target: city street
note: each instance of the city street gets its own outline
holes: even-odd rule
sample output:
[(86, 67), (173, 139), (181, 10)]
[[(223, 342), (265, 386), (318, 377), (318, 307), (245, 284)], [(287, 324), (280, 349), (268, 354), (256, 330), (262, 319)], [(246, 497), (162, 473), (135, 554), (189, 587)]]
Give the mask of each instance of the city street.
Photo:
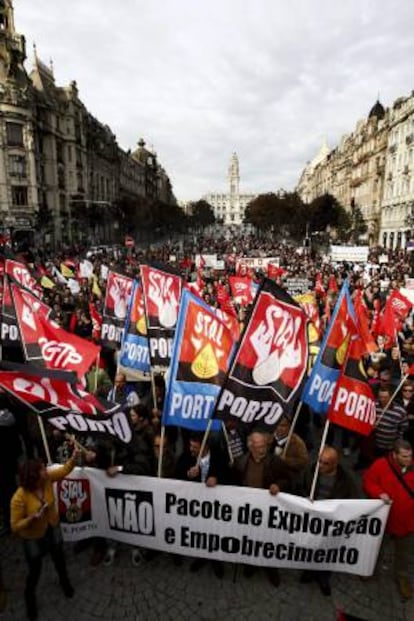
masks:
[[(334, 621), (339, 609), (368, 621), (411, 621), (414, 617), (414, 602), (403, 603), (397, 593), (390, 572), (391, 561), (388, 546), (381, 560), (377, 577), (364, 582), (355, 576), (336, 574), (332, 580), (332, 597), (323, 597), (316, 584), (300, 584), (298, 571), (288, 571), (283, 574), (280, 587), (276, 589), (270, 585), (263, 570), (257, 570), (252, 577), (246, 579), (240, 566), (226, 565), (224, 578), (220, 580), (214, 575), (210, 564), (206, 564), (198, 573), (191, 573), (189, 569), (190, 561), (186, 560), (181, 567), (175, 566), (171, 558), (161, 554), (137, 567), (132, 567), (130, 551), (126, 546), (121, 548), (112, 567), (93, 567), (89, 566), (90, 552), (88, 548), (75, 556), (72, 545), (66, 545), (70, 577), (76, 590), (74, 600), (66, 600), (60, 590), (50, 559), (46, 559), (38, 590), (39, 621), (95, 621), (99, 619), (110, 621), (154, 621), (158, 620), (247, 621), (283, 620), (288, 621)], [(8, 593), (8, 608), (0, 617), (4, 621), (23, 621), (25, 617), (23, 598), (25, 567), (19, 540), (3, 537), (0, 546), (3, 571)]]

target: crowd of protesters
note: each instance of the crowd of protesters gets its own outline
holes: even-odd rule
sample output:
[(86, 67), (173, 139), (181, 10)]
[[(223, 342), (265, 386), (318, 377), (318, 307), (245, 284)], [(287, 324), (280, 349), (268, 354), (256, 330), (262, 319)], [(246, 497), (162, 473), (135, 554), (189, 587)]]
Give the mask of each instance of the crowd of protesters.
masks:
[[(163, 376), (155, 376), (155, 392), (148, 381), (135, 381), (119, 370), (116, 350), (102, 350), (99, 369), (93, 367), (86, 377), (87, 390), (121, 405), (128, 413), (133, 431), (133, 439), (129, 446), (91, 435), (78, 438), (82, 448), (73, 452), (72, 440), (56, 430), (46, 429), (53, 462), (65, 464), (64, 469), (54, 476), (64, 476), (75, 464), (103, 469), (110, 478), (122, 473), (157, 477), (160, 446), (163, 441), (162, 476), (187, 481), (197, 481), (208, 486), (231, 484), (268, 489), (272, 495), (282, 491), (308, 497), (316, 461), (319, 461), (319, 475), (314, 499), (372, 497), (392, 504), (387, 527), (395, 548), (395, 577), (400, 595), (408, 600), (412, 595), (409, 573), (409, 553), (414, 537), (414, 469), (412, 455), (414, 436), (414, 382), (409, 370), (414, 361), (414, 334), (411, 313), (393, 342), (378, 336), (378, 351), (362, 361), (377, 399), (378, 413), (393, 398), (374, 433), (367, 438), (332, 427), (328, 445), (318, 455), (320, 431), (324, 422), (304, 405), (286, 451), (285, 446), (291, 421), (283, 416), (272, 433), (246, 428), (234, 421), (226, 421), (221, 432), (211, 433), (204, 447), (200, 434), (168, 426), (166, 436), (161, 435), (161, 418), (165, 388)], [(353, 297), (359, 290), (370, 315), (384, 305), (391, 292), (406, 286), (412, 270), (409, 255), (402, 251), (386, 251), (380, 248), (372, 249), (366, 266), (344, 262), (334, 264), (326, 258), (299, 248), (250, 235), (225, 237), (215, 236), (167, 243), (144, 251), (102, 249), (91, 255), (87, 248), (72, 248), (60, 253), (31, 250), (23, 256), (35, 276), (50, 279), (54, 285), (44, 287), (43, 301), (52, 308), (53, 319), (66, 329), (86, 339), (100, 340), (96, 317), (102, 314), (105, 289), (102, 267), (132, 277), (138, 277), (140, 263), (155, 262), (170, 265), (189, 281), (196, 281), (202, 296), (211, 306), (219, 306), (219, 288), (228, 286), (228, 278), (239, 270), (237, 259), (241, 257), (279, 257), (278, 285), (284, 287), (288, 278), (308, 279), (316, 296), (323, 335), (342, 283), (347, 278)], [(36, 417), (30, 417), (4, 394), (0, 392), (0, 493), (3, 533), (10, 529), (23, 538), (29, 571), (25, 592), (28, 618), (37, 618), (35, 588), (39, 576), (43, 551), (33, 541), (42, 540), (54, 560), (64, 594), (71, 598), (73, 590), (68, 578), (59, 538), (55, 540), (57, 519), (52, 507), (50, 476), (38, 460), (46, 457)], [(86, 256), (93, 265), (95, 279), (79, 278), (76, 292), (53, 276), (63, 263), (75, 274), (80, 260)], [(112, 541), (91, 538), (91, 564), (112, 565), (119, 550)], [(301, 582), (315, 581), (325, 597), (331, 593), (329, 572), (302, 572)], [(224, 271), (195, 264), (195, 255), (213, 254), (224, 261)], [(133, 548), (130, 555), (133, 565), (150, 561), (155, 552)], [(268, 580), (275, 588), (281, 583), (278, 569), (266, 570)], [(239, 321), (242, 327), (250, 308), (236, 305)], [(248, 269), (249, 275), (259, 284), (265, 274), (260, 270)], [(211, 568), (220, 579), (226, 568), (216, 561)], [(205, 562), (197, 558), (190, 564), (190, 571), (197, 571)], [(245, 566), (243, 574), (248, 578), (254, 568)], [(3, 347), (3, 360), (11, 353)], [(177, 556), (173, 562), (181, 565), (182, 559)]]

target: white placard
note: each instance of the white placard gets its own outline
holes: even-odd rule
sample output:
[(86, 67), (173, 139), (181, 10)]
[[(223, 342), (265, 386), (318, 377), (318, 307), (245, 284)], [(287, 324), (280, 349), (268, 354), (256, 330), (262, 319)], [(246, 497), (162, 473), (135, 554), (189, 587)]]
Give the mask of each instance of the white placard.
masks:
[(197, 268), (202, 267), (211, 268), (216, 269), (217, 254), (198, 254), (196, 255), (195, 256), (195, 264)]
[(271, 263), (277, 267), (279, 267), (279, 263), (280, 259), (279, 257), (242, 257), (236, 260), (236, 268), (238, 269), (240, 265), (244, 265), (250, 268), (257, 269), (267, 269), (268, 264)]
[(364, 263), (367, 262), (368, 258), (369, 246), (339, 246), (331, 245), (331, 260), (336, 262), (343, 261), (360, 262)]
[(264, 566), (274, 566), (288, 568), (329, 570), (370, 576), (374, 569), (390, 507), (379, 500), (331, 500), (311, 502), (307, 499), (283, 493), (273, 496), (266, 490), (245, 487), (223, 486), (208, 488), (204, 484), (120, 474), (111, 479), (102, 471), (90, 468), (77, 469), (56, 488), (64, 540), (73, 541), (93, 536), (104, 537), (134, 545), (184, 555)]

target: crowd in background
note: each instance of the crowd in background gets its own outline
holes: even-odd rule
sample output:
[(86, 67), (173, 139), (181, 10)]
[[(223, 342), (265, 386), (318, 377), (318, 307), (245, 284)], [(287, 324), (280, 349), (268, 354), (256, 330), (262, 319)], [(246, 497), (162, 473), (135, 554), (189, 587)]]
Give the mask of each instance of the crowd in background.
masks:
[[(304, 405), (286, 451), (285, 446), (291, 421), (283, 416), (272, 434), (244, 427), (233, 421), (225, 422), (220, 432), (211, 433), (201, 455), (202, 435), (169, 426), (164, 440), (161, 476), (204, 483), (209, 486), (230, 484), (264, 488), (275, 494), (282, 491), (308, 496), (315, 462), (319, 458), (320, 472), (315, 498), (356, 498), (364, 494), (398, 500), (400, 513), (414, 513), (412, 493), (398, 491), (399, 481), (391, 479), (391, 489), (379, 490), (378, 461), (391, 455), (398, 467), (413, 471), (412, 450), (414, 439), (414, 385), (408, 369), (414, 363), (414, 335), (411, 313), (394, 343), (379, 338), (379, 351), (362, 361), (377, 399), (378, 412), (394, 397), (376, 432), (366, 439), (331, 425), (327, 448), (317, 456), (323, 420)], [(374, 314), (376, 300), (383, 308), (391, 291), (406, 286), (412, 270), (410, 255), (402, 251), (386, 251), (380, 248), (371, 249), (367, 266), (344, 262), (334, 264), (326, 257), (302, 248), (247, 235), (239, 237), (202, 237), (165, 243), (145, 250), (103, 248), (93, 254), (86, 248), (72, 248), (60, 253), (47, 253), (40, 249), (28, 251), (24, 257), (35, 275), (52, 274), (64, 262), (74, 267), (85, 255), (93, 265), (96, 280), (79, 279), (79, 292), (73, 294), (63, 282), (54, 281), (54, 287), (44, 289), (43, 300), (52, 308), (53, 318), (66, 329), (86, 339), (97, 339), (92, 308), (102, 315), (106, 287), (101, 267), (132, 277), (138, 277), (140, 263), (155, 262), (172, 266), (188, 281), (197, 281), (204, 299), (213, 306), (218, 306), (218, 286), (229, 288), (228, 277), (237, 274), (239, 257), (278, 257), (280, 270), (276, 281), (283, 288), (288, 278), (307, 278), (313, 292), (318, 278), (325, 293), (316, 292), (321, 325), (326, 327), (342, 282), (348, 279), (352, 296), (360, 290), (369, 313)], [(155, 376), (154, 391), (148, 381), (133, 381), (118, 369), (118, 351), (102, 350), (99, 369), (93, 368), (85, 379), (88, 389), (101, 397), (119, 403), (128, 414), (133, 430), (133, 441), (128, 445), (90, 435), (77, 438), (84, 449), (76, 452), (76, 464), (104, 469), (109, 477), (125, 474), (157, 476), (161, 440), (161, 418), (166, 383), (161, 375)], [(0, 392), (0, 488), (3, 532), (9, 531), (10, 500), (16, 488), (19, 463), (25, 458), (46, 457), (36, 418)], [(65, 464), (71, 458), (73, 447), (70, 439), (56, 430), (46, 429), (53, 462)], [(118, 550), (113, 542), (91, 540), (91, 563), (111, 565)], [(404, 549), (396, 548), (396, 574), (403, 597), (411, 597), (407, 566), (408, 538)], [(408, 537), (411, 546), (414, 531), (413, 516), (391, 522), (391, 536)], [(324, 596), (331, 593), (328, 572), (306, 572), (300, 577), (303, 582), (315, 580)], [(195, 264), (195, 255), (214, 254), (224, 261), (225, 269), (220, 271)], [(155, 552), (133, 549), (131, 555), (133, 565), (150, 561)], [(235, 304), (241, 328), (245, 322), (250, 308)], [(270, 583), (277, 587), (280, 580), (278, 570), (266, 571)], [(249, 270), (249, 274), (258, 284), (266, 274), (262, 270)], [(212, 569), (219, 578), (223, 576), (224, 566), (213, 562)], [(205, 561), (197, 558), (189, 567), (196, 572)], [(333, 277), (337, 286), (333, 291), (329, 287)], [(3, 360), (11, 353), (3, 348)], [(179, 565), (183, 560), (177, 556), (173, 561)], [(406, 378), (396, 395), (402, 377)], [(245, 568), (247, 578), (253, 569)], [(72, 593), (65, 582), (68, 597)]]

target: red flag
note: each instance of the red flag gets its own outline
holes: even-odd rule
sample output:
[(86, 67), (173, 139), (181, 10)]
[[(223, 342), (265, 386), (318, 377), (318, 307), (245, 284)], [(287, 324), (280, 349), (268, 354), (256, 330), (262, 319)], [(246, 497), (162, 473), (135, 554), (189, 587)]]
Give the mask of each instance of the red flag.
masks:
[(381, 323), (381, 301), (376, 297), (373, 301), (373, 307), (374, 309), (371, 324), (371, 331), (374, 336), (380, 335)]
[(375, 398), (363, 365), (362, 357), (366, 351), (364, 340), (356, 330), (352, 335), (346, 360), (338, 379), (328, 413), (328, 419), (335, 424), (366, 436), (370, 435), (375, 425), (376, 415)]
[(324, 296), (326, 292), (324, 287), (323, 285), (322, 276), (320, 272), (318, 272), (316, 276), (315, 282), (315, 286), (314, 290), (317, 295)]
[(5, 264), (5, 273), (9, 278), (34, 294), (39, 298), (41, 298), (43, 294), (42, 288), (31, 274), (28, 268), (22, 263), (14, 260), (6, 259)]
[(215, 416), (222, 419), (235, 418), (239, 421), (253, 425), (259, 423), (270, 430), (274, 428), (283, 412), (289, 415), (297, 401), (306, 375), (308, 355), (307, 328), (307, 319), (303, 311), (287, 292), (282, 289), (269, 279), (265, 279), (262, 287), (256, 297), (252, 311), (244, 330), (240, 345), (229, 372), (216, 406)]
[(172, 343), (177, 321), (181, 295), (182, 283), (181, 277), (166, 270), (160, 269), (147, 265), (141, 265), (142, 285), (146, 315), (150, 354), (151, 366), (161, 369), (167, 368), (170, 364)]
[(93, 327), (92, 334), (92, 338), (95, 340), (99, 340), (100, 338), (103, 320), (103, 318), (96, 308), (95, 304), (91, 302), (89, 304), (89, 312), (92, 322)]
[(236, 314), (229, 313), (221, 309), (216, 308), (215, 312), (217, 316), (225, 325), (228, 328), (232, 335), (233, 340), (236, 342), (239, 340), (240, 334), (240, 326)]
[(388, 336), (394, 340), (397, 332), (401, 330), (404, 322), (412, 308), (411, 302), (397, 290), (393, 290), (387, 299), (384, 309), (381, 322), (380, 333)]
[(366, 349), (366, 353), (373, 353), (378, 350), (378, 346), (369, 329), (369, 313), (366, 305), (363, 299), (362, 291), (358, 289), (355, 296), (354, 302), (354, 306), (359, 326), (360, 335), (364, 342)]
[(275, 280), (276, 280), (282, 277), (286, 270), (269, 262), (267, 268), (267, 272), (268, 278)]
[(334, 292), (338, 292), (339, 291), (336, 279), (334, 274), (331, 274), (329, 278), (328, 287), (328, 291)]
[(82, 379), (100, 352), (100, 348), (92, 343), (70, 333), (48, 318), (50, 310), (48, 306), (40, 302), (36, 297), (12, 283), (11, 288), (18, 323), (26, 360), (36, 360), (49, 369), (58, 369), (77, 372), (78, 379)]
[(233, 298), (236, 303), (242, 305), (240, 306), (245, 306), (251, 303), (252, 301), (251, 279), (248, 277), (233, 276), (229, 277), (229, 282)]

